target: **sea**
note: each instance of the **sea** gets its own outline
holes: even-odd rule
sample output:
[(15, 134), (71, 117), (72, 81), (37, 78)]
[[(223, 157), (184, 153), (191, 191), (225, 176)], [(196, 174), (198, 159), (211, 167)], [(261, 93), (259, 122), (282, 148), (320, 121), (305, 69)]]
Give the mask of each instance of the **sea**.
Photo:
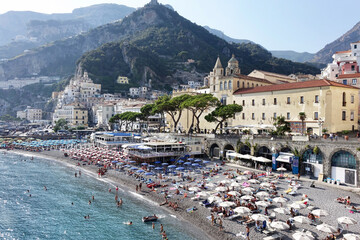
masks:
[[(8, 153), (4, 154), (0, 150), (0, 239), (97, 239), (118, 239), (122, 240), (139, 239), (153, 240), (162, 239), (160, 232), (160, 223), (163, 225), (169, 239), (199, 239), (192, 231), (187, 231), (189, 223), (182, 221), (143, 196), (121, 188), (117, 192), (119, 198), (123, 199), (122, 207), (117, 207), (115, 202), (116, 186), (109, 179), (98, 179), (94, 173), (82, 170), (81, 176), (75, 177), (75, 172), (80, 171), (77, 167), (58, 161), (36, 157), (32, 161), (30, 156)], [(151, 223), (145, 223), (141, 220), (143, 216), (153, 215), (155, 213), (159, 218), (154, 230)], [(124, 224), (130, 221), (134, 223), (131, 225)], [(83, 217), (90, 215), (89, 220)]]

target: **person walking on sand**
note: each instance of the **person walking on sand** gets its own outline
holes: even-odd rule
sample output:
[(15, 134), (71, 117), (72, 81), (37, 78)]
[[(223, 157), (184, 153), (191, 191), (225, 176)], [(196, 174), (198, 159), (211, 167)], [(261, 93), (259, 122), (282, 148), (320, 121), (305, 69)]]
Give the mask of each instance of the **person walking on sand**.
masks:
[(219, 231), (222, 231), (223, 229), (223, 223), (221, 218), (219, 218)]
[(246, 229), (246, 239), (249, 240), (250, 240), (249, 236), (250, 230), (247, 224)]
[(139, 184), (139, 189), (141, 192), (142, 185), (141, 181)]
[(138, 192), (138, 188), (139, 188), (137, 184), (136, 186), (136, 192)]
[(213, 227), (215, 221), (214, 214), (211, 214), (211, 223)]
[(300, 180), (300, 171), (298, 174), (298, 180)]

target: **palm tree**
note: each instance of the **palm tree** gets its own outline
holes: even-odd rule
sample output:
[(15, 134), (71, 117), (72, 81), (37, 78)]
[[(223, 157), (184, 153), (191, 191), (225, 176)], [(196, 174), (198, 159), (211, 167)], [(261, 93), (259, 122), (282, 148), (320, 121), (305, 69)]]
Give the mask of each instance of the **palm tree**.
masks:
[(306, 116), (305, 112), (299, 112), (299, 119), (301, 120), (302, 124), (302, 129), (301, 130), (303, 136), (304, 133), (304, 122), (306, 118)]

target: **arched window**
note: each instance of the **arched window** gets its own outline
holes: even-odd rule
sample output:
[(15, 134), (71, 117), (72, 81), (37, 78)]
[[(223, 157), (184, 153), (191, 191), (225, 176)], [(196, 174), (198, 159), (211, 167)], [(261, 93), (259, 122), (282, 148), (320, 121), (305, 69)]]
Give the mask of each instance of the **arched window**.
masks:
[(247, 88), (250, 88), (250, 85), (248, 81), (247, 86)]
[(224, 83), (220, 82), (220, 90), (223, 90), (223, 84)]
[(323, 158), (322, 154), (320, 151), (318, 154), (314, 154), (313, 151), (313, 149), (307, 149), (303, 154), (302, 156), (303, 160), (303, 161), (307, 162), (316, 163), (322, 164)]
[(254, 87), (254, 83), (252, 83), (252, 89)]
[(339, 167), (346, 168), (356, 169), (356, 160), (354, 156), (350, 153), (346, 151), (342, 150), (340, 150), (333, 155), (331, 161), (331, 165), (335, 167)]
[(258, 84), (256, 84), (256, 87), (258, 87)]
[(225, 80), (224, 85), (224, 90), (227, 90), (227, 82)]
[(233, 81), (229, 80), (228, 85), (228, 89), (231, 90), (232, 88), (232, 82)]
[(240, 81), (237, 81), (237, 88), (240, 88)]
[(245, 88), (245, 82), (242, 82), (242, 88)]
[(343, 92), (342, 97), (342, 106), (344, 106), (345, 108), (346, 104), (346, 94), (347, 93)]

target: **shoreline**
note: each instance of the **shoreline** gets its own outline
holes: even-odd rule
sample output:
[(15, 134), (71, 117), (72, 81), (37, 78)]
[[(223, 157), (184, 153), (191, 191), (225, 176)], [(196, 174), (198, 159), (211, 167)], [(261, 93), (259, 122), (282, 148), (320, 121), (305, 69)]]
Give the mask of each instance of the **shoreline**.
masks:
[[(191, 201), (190, 197), (184, 198), (181, 195), (181, 200), (178, 196), (176, 200), (179, 204), (178, 210), (176, 211), (166, 206), (160, 206), (164, 199), (162, 195), (152, 191), (145, 186), (138, 192), (134, 191), (136, 186), (140, 182), (132, 177), (127, 175), (123, 172), (117, 172), (112, 169), (107, 172), (101, 179), (97, 178), (97, 173), (98, 167), (93, 165), (77, 165), (78, 161), (72, 159), (64, 156), (62, 151), (56, 150), (39, 152), (31, 152), (20, 150), (0, 150), (0, 153), (3, 152), (11, 153), (26, 156), (33, 156), (56, 161), (62, 164), (71, 165), (68, 167), (72, 167), (85, 170), (92, 177), (99, 179), (108, 180), (108, 184), (114, 185), (113, 188), (117, 185), (126, 192), (130, 192), (133, 198), (140, 197), (144, 200), (150, 202), (160, 208), (164, 211), (168, 212), (171, 217), (174, 217), (186, 225), (186, 229), (188, 230), (189, 234), (197, 239), (206, 239), (210, 240), (227, 239), (234, 239), (236, 238), (232, 233), (220, 232), (218, 226), (211, 226), (211, 222), (206, 217), (209, 215), (207, 210), (198, 205), (198, 202)], [(194, 206), (198, 207), (196, 211), (189, 213), (185, 210)], [(158, 192), (162, 191), (159, 187)], [(175, 200), (171, 197), (170, 201)]]

